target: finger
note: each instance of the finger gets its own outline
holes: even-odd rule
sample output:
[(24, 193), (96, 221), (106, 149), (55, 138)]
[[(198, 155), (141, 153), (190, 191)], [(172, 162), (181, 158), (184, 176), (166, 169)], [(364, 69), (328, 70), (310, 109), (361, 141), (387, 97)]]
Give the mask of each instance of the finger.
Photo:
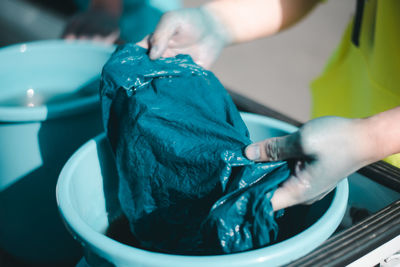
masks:
[(69, 40), (75, 40), (76, 38), (77, 37), (73, 34), (68, 34), (64, 36), (64, 39)]
[(295, 200), (292, 195), (289, 194), (285, 188), (280, 187), (278, 188), (277, 188), (273, 195), (271, 199), (271, 204), (274, 212), (285, 208), (290, 207), (296, 204), (298, 204)]
[(109, 39), (109, 37), (105, 37), (101, 35), (95, 35), (90, 38), (90, 41), (92, 41), (96, 43), (100, 43), (106, 45), (112, 45), (115, 39), (116, 38)]
[(167, 49), (162, 55), (162, 57), (166, 58), (170, 57), (174, 57), (179, 54), (183, 54), (179, 52), (174, 50)]
[(210, 69), (212, 64), (211, 63), (209, 60), (197, 59), (199, 60), (195, 60), (196, 64), (200, 65), (201, 66), (205, 69), (209, 70)]
[(137, 43), (136, 44), (146, 49), (150, 48), (149, 47), (149, 36), (151, 35), (146, 35), (148, 36), (145, 36), (142, 40)]
[(309, 205), (314, 203), (322, 199), (334, 189), (336, 188), (333, 186), (319, 194), (315, 195), (315, 192), (310, 192), (311, 185), (303, 180), (303, 181), (297, 177), (292, 175), (275, 191), (271, 199), (271, 204), (274, 211), (276, 211), (299, 204), (304, 204)]
[(172, 13), (166, 13), (161, 19), (150, 39), (150, 51), (149, 55), (152, 60), (156, 59), (162, 56), (168, 47), (169, 41), (174, 35), (177, 30), (178, 24), (177, 20), (173, 17)]
[(206, 58), (203, 58), (199, 56), (194, 52), (189, 49), (185, 48), (186, 49), (167, 49), (162, 55), (162, 57), (166, 58), (170, 57), (174, 57), (180, 54), (185, 54), (190, 55), (195, 63), (201, 66), (206, 69), (208, 69), (212, 66), (211, 61)]
[(310, 174), (306, 169), (303, 161), (296, 161), (294, 168), (294, 170), (288, 179), (282, 183), (276, 191), (271, 199), (271, 203), (274, 211), (286, 208), (294, 205), (303, 203), (310, 199), (310, 190), (312, 189), (312, 185), (310, 182), (311, 178)]
[(251, 160), (257, 161), (257, 162), (286, 160), (287, 159), (294, 158), (302, 156), (302, 152), (301, 147), (299, 141), (299, 136), (298, 131), (294, 133), (289, 135), (267, 139), (263, 141), (252, 144), (245, 148), (245, 153), (246, 157)]
[(304, 204), (309, 205), (313, 204), (313, 203), (322, 199), (323, 198), (332, 191), (335, 187), (335, 186), (330, 189), (318, 195), (317, 196), (310, 199), (304, 202)]
[(182, 54), (191, 55), (193, 60), (197, 63), (195, 59), (193, 54), (195, 54), (191, 51), (191, 47), (186, 47), (188, 48), (170, 48), (166, 49), (162, 55), (162, 57), (173, 57), (179, 54)]
[(95, 42), (99, 42), (100, 43), (105, 42), (104, 37), (100, 35), (95, 35), (91, 37), (91, 41)]
[(199, 65), (206, 69), (210, 69), (214, 62), (217, 57), (217, 53), (215, 50), (211, 50), (201, 53), (202, 52), (198, 53), (200, 55), (194, 55), (194, 56), (193, 60)]
[(190, 55), (195, 63), (201, 66), (206, 69), (210, 69), (211, 65), (212, 67), (213, 60), (216, 56), (214, 55), (214, 51), (207, 51), (202, 53), (195, 45), (192, 46), (188, 46), (183, 48), (175, 48), (169, 47), (162, 55), (162, 57), (173, 57), (179, 54), (183, 54)]

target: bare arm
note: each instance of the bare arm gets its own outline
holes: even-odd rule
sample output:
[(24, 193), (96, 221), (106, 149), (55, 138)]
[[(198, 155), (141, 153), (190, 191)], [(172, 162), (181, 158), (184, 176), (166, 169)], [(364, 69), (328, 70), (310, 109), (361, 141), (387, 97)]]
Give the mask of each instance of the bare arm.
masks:
[(219, 20), (230, 34), (232, 43), (244, 42), (268, 36), (276, 33), (294, 24), (306, 15), (320, 1), (316, 0), (216, 0), (205, 5), (204, 8)]
[(279, 187), (271, 200), (274, 210), (277, 210), (301, 203), (310, 203), (319, 199), (335, 187), (340, 180), (361, 168), (369, 164), (396, 153), (400, 153), (400, 106), (364, 119), (349, 119), (338, 117), (323, 117), (312, 120), (303, 125), (297, 132), (286, 136), (268, 139), (251, 145), (246, 150), (246, 154), (249, 159), (260, 161), (270, 161), (292, 159), (297, 163), (290, 178)]
[(368, 141), (372, 144), (367, 152), (371, 157), (371, 161), (376, 161), (396, 153), (400, 153), (400, 106), (389, 110), (370, 117), (365, 119), (364, 120), (364, 125), (367, 136), (366, 141)]
[(191, 55), (195, 62), (207, 68), (209, 68), (217, 58), (224, 47), (231, 44), (249, 41), (274, 34), (292, 25), (308, 13), (315, 5), (319, 1), (315, 0), (214, 0), (198, 8), (192, 8), (182, 9), (166, 13), (161, 19), (154, 32), (151, 38), (146, 38), (138, 44), (149, 49), (151, 58), (156, 59), (160, 57), (170, 57), (179, 54), (187, 54)]

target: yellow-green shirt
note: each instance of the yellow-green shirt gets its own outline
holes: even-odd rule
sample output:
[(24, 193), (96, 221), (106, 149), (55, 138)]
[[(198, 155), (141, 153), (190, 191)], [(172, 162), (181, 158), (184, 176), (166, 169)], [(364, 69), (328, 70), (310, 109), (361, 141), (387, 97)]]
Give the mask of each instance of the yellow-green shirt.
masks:
[[(322, 75), (311, 83), (313, 99), (312, 117), (331, 115), (349, 117), (366, 117), (395, 107), (400, 105), (400, 0), (359, 0), (357, 9), (361, 8), (346, 30), (341, 43), (327, 65)], [(385, 159), (390, 163), (400, 167), (400, 153)]]

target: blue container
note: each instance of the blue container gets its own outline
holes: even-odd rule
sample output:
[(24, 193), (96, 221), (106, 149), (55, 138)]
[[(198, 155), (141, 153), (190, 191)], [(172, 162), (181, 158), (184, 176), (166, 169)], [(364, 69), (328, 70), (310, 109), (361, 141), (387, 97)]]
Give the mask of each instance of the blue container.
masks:
[[(112, 223), (122, 215), (117, 196), (118, 188), (118, 177), (112, 152), (104, 133), (86, 143), (72, 156), (62, 170), (57, 185), (57, 200), (59, 208), (68, 228), (76, 239), (80, 241), (85, 251), (86, 261), (92, 266), (99, 266), (103, 263), (107, 262), (119, 267), (126, 266), (164, 266), (168, 267), (189, 266), (278, 266), (289, 262), (306, 254), (318, 246), (334, 232), (343, 217), (347, 205), (348, 193), (348, 185), (347, 180), (342, 181), (333, 192), (322, 200), (308, 207), (298, 206), (287, 210), (281, 223), (282, 241), (267, 247), (246, 252), (227, 255), (211, 256), (187, 256), (163, 254), (144, 250), (125, 245), (110, 238), (104, 234)], [(251, 114), (241, 114), (248, 128), (253, 141), (259, 141), (269, 137), (280, 136), (295, 131), (296, 127), (274, 119)], [(303, 228), (299, 227), (301, 223)]]
[(55, 262), (73, 262), (81, 255), (79, 246), (65, 230), (59, 215), (54, 194), (57, 179), (62, 167), (70, 156), (79, 146), (102, 131), (97, 82), (103, 66), (115, 48), (80, 42), (68, 42), (60, 41), (42, 41), (12, 46), (0, 49), (0, 248), (22, 260), (42, 264), (49, 263), (54, 266)]

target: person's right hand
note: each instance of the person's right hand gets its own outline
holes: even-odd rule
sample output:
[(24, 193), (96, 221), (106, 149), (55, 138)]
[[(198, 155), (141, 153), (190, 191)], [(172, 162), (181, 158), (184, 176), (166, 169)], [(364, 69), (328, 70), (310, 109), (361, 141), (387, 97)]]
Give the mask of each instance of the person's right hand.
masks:
[(309, 204), (320, 199), (332, 190), (340, 180), (362, 167), (379, 159), (382, 154), (376, 146), (375, 140), (370, 133), (371, 126), (363, 119), (349, 119), (338, 117), (322, 117), (310, 121), (305, 124), (295, 133), (285, 136), (268, 139), (251, 145), (246, 148), (246, 155), (249, 159), (257, 161), (272, 161), (293, 159), (295, 162), (292, 174), (275, 192), (271, 200), (274, 211), (298, 204)]
[(149, 49), (149, 55), (152, 60), (156, 59), (160, 57), (171, 57), (180, 54), (187, 54), (191, 56), (196, 63), (208, 69), (215, 61), (224, 47), (229, 43), (230, 39), (229, 35), (223, 24), (218, 20), (217, 16), (202, 6), (201, 8), (189, 8), (168, 12), (163, 15), (154, 32), (137, 44)]
[(69, 40), (81, 39), (82, 40), (90, 40), (104, 43), (108, 44), (112, 44), (118, 40), (120, 34), (119, 27), (119, 16), (114, 16), (105, 11), (93, 9), (89, 9), (88, 11), (78, 14), (71, 18), (66, 27), (62, 35), (63, 38)]

